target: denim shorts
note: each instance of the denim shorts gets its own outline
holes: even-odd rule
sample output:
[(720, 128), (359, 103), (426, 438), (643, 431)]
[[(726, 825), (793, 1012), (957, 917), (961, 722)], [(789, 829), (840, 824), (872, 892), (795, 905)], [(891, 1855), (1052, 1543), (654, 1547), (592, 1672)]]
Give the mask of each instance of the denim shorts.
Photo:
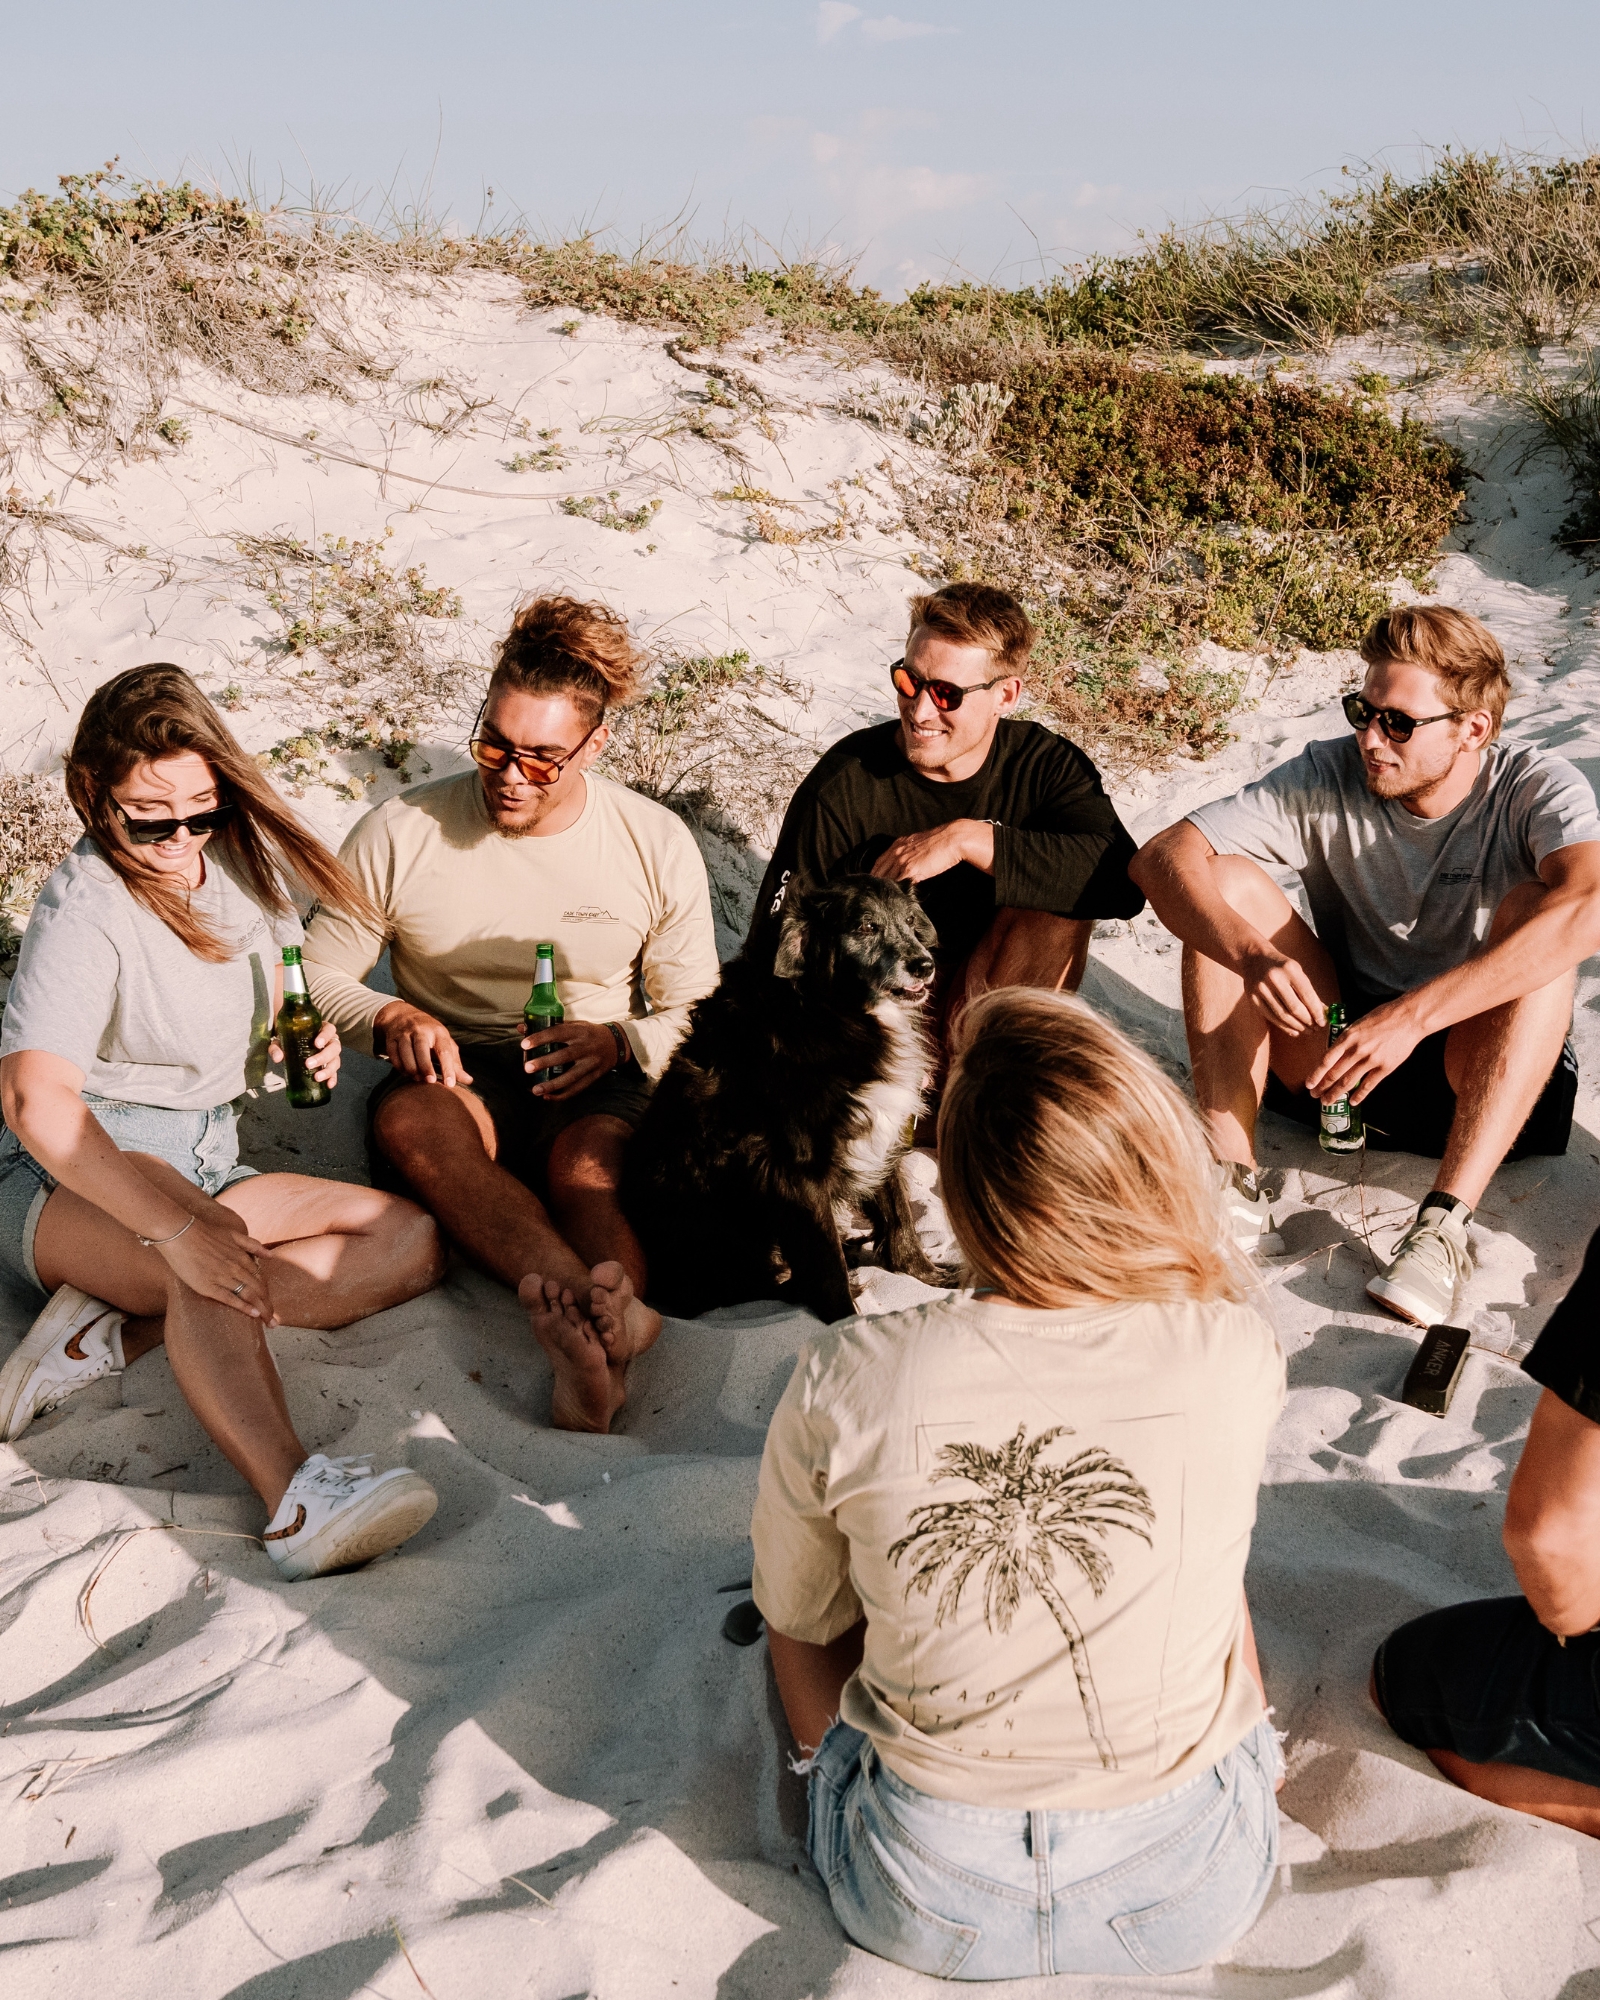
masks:
[(1398, 1628), (1379, 1647), (1373, 1666), (1380, 1708), (1396, 1734), (1417, 1749), (1446, 1749), (1473, 1763), (1508, 1763), (1600, 1787), (1600, 1631), (1569, 1637), (1564, 1645), (1539, 1623), (1527, 1601), (1519, 1596), (1469, 1602), (1423, 1615)]
[(937, 1977), (990, 1981), (1060, 1973), (1158, 1975), (1194, 1969), (1226, 1952), (1254, 1921), (1273, 1881), (1278, 1851), (1276, 1784), (1284, 1768), (1275, 1734), (1265, 1718), (1235, 1749), (1204, 1774), (1157, 1798), (1110, 1811), (976, 1809), (930, 1797), (887, 1770), (864, 1734), (839, 1721), (831, 1728), (814, 1760), (810, 1781), (810, 1850), (842, 1927), (858, 1945), (886, 1959)]
[[(85, 1091), (82, 1099), (120, 1150), (148, 1153), (162, 1158), (210, 1197), (258, 1171), (238, 1162), (237, 1108), (232, 1102), (204, 1111), (178, 1111), (110, 1099)], [(44, 1291), (34, 1263), (33, 1248), (39, 1217), (57, 1181), (9, 1129), (0, 1125), (0, 1269), (21, 1278), (42, 1295)]]

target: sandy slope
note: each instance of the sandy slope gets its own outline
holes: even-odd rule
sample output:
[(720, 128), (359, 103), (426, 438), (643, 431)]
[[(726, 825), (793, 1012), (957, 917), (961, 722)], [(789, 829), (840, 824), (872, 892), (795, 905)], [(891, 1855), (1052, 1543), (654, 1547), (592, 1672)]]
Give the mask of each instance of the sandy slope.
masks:
[[(460, 1270), (435, 1295), (337, 1336), (288, 1331), (276, 1342), (297, 1424), (318, 1448), (406, 1458), (439, 1486), (440, 1515), (407, 1552), (356, 1577), (279, 1587), (252, 1539), (261, 1512), (190, 1420), (157, 1353), (0, 1450), (0, 1948), (6, 1993), (316, 2000), (359, 1993), (623, 2000), (920, 1994), (933, 1986), (848, 1948), (802, 1858), (803, 1808), (759, 1648), (740, 1653), (718, 1637), (730, 1586), (749, 1576), (746, 1529), (763, 1429), (808, 1322), (763, 1307), (669, 1329), (638, 1370), (622, 1435), (578, 1440), (545, 1429), (549, 1377), (505, 1292)], [(813, 357), (751, 365), (774, 402), (771, 439), (746, 418), (738, 438), (759, 483), (824, 522), (834, 479), (866, 514), (859, 539), (786, 548), (750, 540), (723, 452), (697, 438), (579, 428), (664, 420), (701, 386), (646, 332), (591, 324), (569, 339), (483, 286), (387, 308), (396, 380), (353, 407), (287, 406), (195, 380), (189, 400), (307, 445), (196, 414), (191, 444), (84, 491), (59, 456), (32, 480), (149, 563), (62, 543), (36, 585), (31, 649), (9, 648), (0, 678), (6, 762), (44, 765), (94, 682), (142, 658), (175, 657), (210, 683), (271, 671), (272, 614), (231, 575), (231, 536), (275, 531), (380, 534), (467, 600), (451, 641), (479, 660), (514, 597), (537, 581), (605, 592), (647, 630), (718, 651), (739, 643), (816, 687), (807, 726), (822, 740), (885, 708), (880, 682), (913, 580), (878, 463), (914, 449), (827, 409), (849, 385)], [(1577, 1029), (1587, 1085), (1568, 1158), (1520, 1165), (1497, 1179), (1474, 1227), (1480, 1267), (1465, 1305), (1478, 1344), (1449, 1418), (1437, 1422), (1393, 1402), (1412, 1344), (1394, 1322), (1366, 1311), (1362, 1285), (1429, 1171), (1407, 1156), (1375, 1155), (1360, 1178), (1272, 1120), (1266, 1158), (1285, 1174), (1287, 1256), (1266, 1270), (1263, 1299), (1290, 1354), (1291, 1397), (1273, 1446), (1249, 1581), (1270, 1689), (1291, 1750), (1282, 1887), (1229, 1966), (1156, 1986), (1193, 1994), (1534, 1997), (1600, 1994), (1600, 1861), (1589, 1844), (1456, 1795), (1377, 1723), (1362, 1694), (1375, 1640), (1420, 1608), (1511, 1587), (1497, 1527), (1534, 1391), (1512, 1364), (1564, 1288), (1600, 1209), (1595, 967), (1581, 981)], [(1450, 406), (1486, 475), (1440, 590), (1491, 620), (1520, 674), (1512, 731), (1600, 769), (1594, 586), (1547, 544), (1565, 497), (1552, 477), (1511, 477), (1487, 416)], [(1275, 681), (1222, 758), (1128, 786), (1124, 811), (1150, 829), (1340, 724), (1333, 701), (1349, 662), (1306, 659)], [(1100, 938), (1087, 991), (1177, 1066), (1176, 949), (1148, 917)], [(582, 447), (563, 474), (508, 475), (504, 436), (426, 432), (405, 412), (406, 384), (447, 375)], [(359, 1171), (357, 1092), (376, 1067), (353, 1061), (341, 1105), (315, 1122), (263, 1100), (248, 1119), (256, 1162)], [(637, 538), (560, 514), (554, 496), (612, 489), (665, 504)], [(295, 718), (289, 691), (239, 718), (252, 748), (276, 741)], [(363, 809), (320, 788), (303, 805), (332, 834)], [(916, 1288), (877, 1278), (869, 1302), (888, 1309)], [(424, 754), (441, 771), (458, 757), (446, 728)], [(21, 1331), (26, 1305), (0, 1300), (0, 1334)], [(1100, 1990), (1065, 1979), (1022, 1983), (1018, 1992)]]

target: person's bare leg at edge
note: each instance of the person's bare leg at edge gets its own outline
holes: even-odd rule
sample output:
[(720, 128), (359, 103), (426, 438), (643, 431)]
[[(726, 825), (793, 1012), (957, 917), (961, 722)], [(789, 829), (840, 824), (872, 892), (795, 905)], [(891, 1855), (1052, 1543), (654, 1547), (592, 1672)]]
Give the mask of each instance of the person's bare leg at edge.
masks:
[[(1491, 1802), (1600, 1839), (1600, 1788), (1525, 1766), (1496, 1762), (1475, 1763), (1450, 1750), (1430, 1747), (1423, 1752), (1443, 1775), (1458, 1788)], [(1375, 1672), (1369, 1674), (1368, 1697), (1375, 1710), (1388, 1721), (1378, 1694)]]
[(623, 1120), (602, 1116), (582, 1119), (558, 1136), (549, 1160), (550, 1209), (497, 1161), (494, 1125), (482, 1101), (467, 1089), (434, 1084), (397, 1091), (380, 1108), (375, 1129), (379, 1145), (446, 1232), (469, 1258), (516, 1290), (554, 1373), (551, 1419), (557, 1428), (606, 1432), (625, 1401), (627, 1367), (659, 1334), (662, 1319), (639, 1296), (645, 1277), (644, 1255), (615, 1198), (622, 1153), (630, 1129)]

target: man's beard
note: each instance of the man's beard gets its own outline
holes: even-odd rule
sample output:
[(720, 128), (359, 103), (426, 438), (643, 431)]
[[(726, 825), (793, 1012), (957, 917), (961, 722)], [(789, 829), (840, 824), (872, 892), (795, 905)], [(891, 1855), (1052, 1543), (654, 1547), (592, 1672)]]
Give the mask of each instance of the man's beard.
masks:
[(546, 793), (518, 806), (515, 810), (523, 816), (511, 822), (502, 817), (503, 810), (484, 787), (484, 805), (494, 830), (503, 837), (514, 839), (536, 834), (544, 818), (548, 816), (553, 803)]
[(1366, 782), (1370, 793), (1376, 798), (1409, 807), (1418, 801), (1424, 800), (1449, 778), (1451, 768), (1421, 778), (1400, 768), (1386, 769), (1376, 774), (1368, 767), (1364, 767)]
[(547, 809), (530, 817), (512, 822), (504, 820), (491, 810), (491, 819), (495, 831), (499, 836), (510, 839), (526, 837), (536, 834), (543, 819), (549, 814)]

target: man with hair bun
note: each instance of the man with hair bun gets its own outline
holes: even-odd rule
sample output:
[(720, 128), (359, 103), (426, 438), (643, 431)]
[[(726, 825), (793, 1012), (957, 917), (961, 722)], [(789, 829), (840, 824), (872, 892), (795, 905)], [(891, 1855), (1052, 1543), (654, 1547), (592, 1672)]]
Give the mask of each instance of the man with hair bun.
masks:
[[(1499, 642), (1477, 618), (1443, 605), (1412, 605), (1380, 616), (1363, 642), (1364, 686), (1342, 700), (1351, 735), (1316, 742), (1233, 796), (1203, 806), (1141, 848), (1132, 871), (1163, 923), (1183, 941), (1183, 1002), (1195, 1085), (1240, 1243), (1258, 1248), (1272, 1224), (1256, 1172), (1254, 1131), (1261, 1102), (1309, 1126), (1341, 1096), (1362, 1108), (1369, 1144), (1442, 1160), (1391, 1265), (1366, 1288), (1386, 1310), (1422, 1326), (1449, 1320), (1470, 1265), (1467, 1223), (1502, 1159), (1565, 1152), (1576, 1095), (1577, 1069), (1569, 1038), (1577, 964), (1600, 947), (1600, 818), (1591, 786), (1572, 765), (1542, 749), (1499, 740), (1510, 684)], [(1311, 914), (1307, 924), (1269, 871), (1297, 877)], [(1337, 1000), (1352, 1026), (1329, 1047), (1326, 1009)]]
[[(368, 1144), (375, 1184), (403, 1189), (425, 1205), (467, 1257), (516, 1289), (555, 1373), (551, 1420), (559, 1427), (605, 1432), (624, 1401), (626, 1365), (659, 1334), (660, 1316), (644, 1304), (645, 1259), (616, 1198), (625, 1146), (696, 1002), (719, 978), (706, 872), (692, 835), (671, 811), (591, 771), (608, 738), (607, 711), (635, 697), (642, 658), (617, 613), (563, 595), (525, 604), (500, 650), (470, 746), (476, 769), (407, 790), (363, 817), (345, 841), (341, 857), (382, 915), (377, 925), (325, 908), (311, 924), (303, 956), (314, 1001), (350, 1044), (394, 1065), (368, 1104)], [(565, 1023), (540, 1035), (537, 1061), (522, 1025), (540, 943), (552, 943)], [(365, 983), (387, 948), (395, 995)], [(529, 1074), (559, 1065), (564, 1072), (533, 1083)]]
[(1015, 718), (1035, 632), (1022, 606), (1005, 591), (976, 582), (961, 582), (913, 599), (905, 655), (889, 669), (899, 719), (855, 732), (833, 746), (799, 787), (790, 803), (756, 907), (746, 951), (771, 961), (790, 894), (851, 872), (913, 882), (938, 934), (936, 1004), (945, 1041), (967, 1003), (990, 988), (1016, 986), (1076, 990), (1083, 976), (1095, 919), (1133, 917), (1144, 905), (1126, 870), (1134, 849), (1090, 759), (1067, 739), (1040, 724)]

